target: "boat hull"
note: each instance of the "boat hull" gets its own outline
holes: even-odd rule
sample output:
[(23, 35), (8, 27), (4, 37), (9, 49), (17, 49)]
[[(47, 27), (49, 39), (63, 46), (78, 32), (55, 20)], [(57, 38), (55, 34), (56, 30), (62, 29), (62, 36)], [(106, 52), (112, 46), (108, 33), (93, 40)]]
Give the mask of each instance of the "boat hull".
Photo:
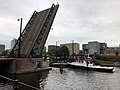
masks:
[(103, 72), (108, 72), (113, 73), (113, 69), (115, 68), (110, 69), (100, 68), (96, 68), (84, 66), (73, 65), (71, 64), (67, 64), (69, 68), (77, 69), (86, 70), (96, 71)]

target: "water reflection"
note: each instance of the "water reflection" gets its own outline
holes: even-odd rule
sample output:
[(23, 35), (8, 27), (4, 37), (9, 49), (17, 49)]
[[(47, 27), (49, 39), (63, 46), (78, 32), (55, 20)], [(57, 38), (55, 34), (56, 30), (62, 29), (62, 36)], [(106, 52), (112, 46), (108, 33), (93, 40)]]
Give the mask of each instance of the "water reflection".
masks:
[[(25, 83), (38, 88), (43, 88), (45, 84), (46, 78), (49, 72), (50, 71), (45, 71), (43, 72), (39, 72), (26, 74), (16, 75), (7, 74), (5, 75), (4, 73), (4, 76), (14, 79), (14, 80), (17, 79), (21, 82)], [(13, 83), (11, 82), (4, 79), (0, 78), (0, 84), (2, 84), (4, 82), (3, 86), (2, 87), (6, 87), (7, 89), (6, 84), (6, 83), (9, 84), (7, 83), (12, 83), (11, 85), (13, 88)], [(34, 90), (32, 89), (31, 89), (28, 87), (21, 85), (19, 85), (19, 89), (22, 90)], [(1, 90), (1, 86), (0, 87)], [(9, 88), (8, 90), (10, 90)]]
[[(61, 74), (60, 69), (61, 68), (53, 68), (52, 70), (48, 71), (33, 73), (18, 75), (13, 75), (7, 74), (6, 76), (14, 79), (18, 79), (23, 82), (33, 86), (41, 89), (42, 90), (119, 90), (120, 86), (119, 84), (120, 78), (120, 68), (116, 68), (116, 71), (113, 73), (106, 73), (102, 72), (88, 71), (80, 70), (65, 68), (63, 70)], [(13, 83), (10, 82), (4, 79), (0, 78), (0, 90), (13, 90)], [(20, 89), (18, 90), (34, 90), (27, 87), (20, 85), (19, 84)]]

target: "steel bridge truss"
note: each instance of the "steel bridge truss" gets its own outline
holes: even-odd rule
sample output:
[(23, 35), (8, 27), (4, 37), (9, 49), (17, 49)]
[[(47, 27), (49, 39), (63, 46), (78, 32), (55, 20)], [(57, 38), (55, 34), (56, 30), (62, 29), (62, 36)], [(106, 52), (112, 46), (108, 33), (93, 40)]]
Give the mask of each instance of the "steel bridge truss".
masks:
[(17, 41), (15, 45), (11, 51), (10, 56), (8, 57), (19, 58), (17, 57), (32, 58), (41, 57), (42, 52), (46, 41), (50, 30), (56, 14), (59, 6), (59, 3), (58, 5), (54, 5), (54, 4), (50, 7), (52, 8), (49, 8), (40, 12), (36, 12), (36, 10), (31, 17), (23, 31)]

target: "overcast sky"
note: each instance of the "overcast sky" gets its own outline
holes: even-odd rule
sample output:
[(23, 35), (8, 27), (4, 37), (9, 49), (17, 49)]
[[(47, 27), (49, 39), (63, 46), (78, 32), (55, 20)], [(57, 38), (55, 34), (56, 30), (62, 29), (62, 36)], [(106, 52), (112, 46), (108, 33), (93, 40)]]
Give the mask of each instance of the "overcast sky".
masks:
[(46, 43), (46, 47), (49, 44), (55, 45), (56, 41), (59, 41), (57, 45), (64, 43), (69, 43), (73, 42), (70, 40), (74, 40), (74, 42), (79, 43), (80, 43), (80, 45), (88, 43), (89, 41), (93, 41), (106, 42), (108, 46), (112, 47), (113, 46), (118, 46), (120, 43), (120, 38), (119, 40), (120, 32), (120, 0), (11, 0), (0, 0), (0, 44), (5, 44), (7, 49), (10, 48), (10, 43), (13, 38), (18, 38), (19, 34), (19, 30), (20, 22), (17, 21), (17, 19), (22, 17), (23, 19), (23, 29), (26, 24), (34, 11), (41, 11), (50, 7), (51, 7), (52, 3), (58, 4), (57, 3), (57, 1), (60, 5), (58, 11), (52, 26), (53, 30), (50, 31), (49, 36)]

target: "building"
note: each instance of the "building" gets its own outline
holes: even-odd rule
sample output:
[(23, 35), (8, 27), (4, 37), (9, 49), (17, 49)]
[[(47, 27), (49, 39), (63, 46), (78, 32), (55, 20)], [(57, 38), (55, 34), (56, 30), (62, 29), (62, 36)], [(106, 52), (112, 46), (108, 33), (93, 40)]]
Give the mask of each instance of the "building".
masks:
[(104, 54), (109, 55), (113, 55), (111, 56), (116, 55), (117, 52), (119, 56), (120, 54), (120, 47), (109, 47), (105, 49)]
[(90, 55), (91, 54), (100, 54), (100, 43), (96, 41), (94, 42), (90, 42), (88, 43), (89, 47), (88, 51)]
[(88, 44), (82, 44), (82, 49), (83, 47), (84, 54), (88, 54), (89, 52), (88, 51), (89, 47)]
[(5, 49), (5, 45), (4, 44), (0, 44), (0, 52), (4, 51)]
[(13, 48), (17, 41), (17, 39), (13, 38), (13, 40), (11, 40), (11, 50)]
[(64, 44), (60, 44), (60, 46), (66, 46), (68, 48), (70, 55), (73, 55), (74, 52), (75, 55), (79, 54), (79, 50), (80, 46), (79, 48), (79, 43), (68, 43)]
[(105, 43), (100, 43), (100, 54), (104, 54), (105, 49), (107, 48), (107, 44)]
[(59, 46), (53, 45), (48, 45), (48, 52), (51, 52), (51, 50), (58, 50)]
[(84, 44), (82, 45), (83, 47), (84, 52), (85, 50), (85, 54), (103, 54), (105, 49), (107, 48), (107, 44), (105, 43), (101, 43), (97, 41), (92, 41), (94, 42), (88, 42), (88, 44)]

